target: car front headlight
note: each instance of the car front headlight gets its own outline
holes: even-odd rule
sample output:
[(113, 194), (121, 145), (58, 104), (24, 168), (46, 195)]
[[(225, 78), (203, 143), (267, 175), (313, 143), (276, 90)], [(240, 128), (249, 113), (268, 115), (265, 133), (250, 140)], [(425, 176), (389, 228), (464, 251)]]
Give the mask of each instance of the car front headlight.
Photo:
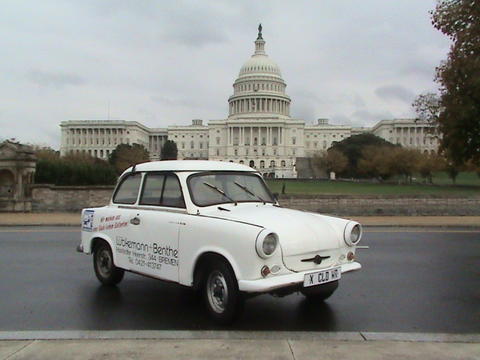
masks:
[(362, 228), (360, 224), (355, 222), (350, 222), (346, 225), (344, 233), (344, 239), (345, 243), (349, 246), (353, 246), (357, 245), (361, 238), (363, 232)]
[(268, 231), (262, 231), (257, 238), (256, 245), (256, 250), (258, 255), (262, 258), (267, 258), (271, 256), (275, 251), (278, 245), (278, 236), (276, 233)]

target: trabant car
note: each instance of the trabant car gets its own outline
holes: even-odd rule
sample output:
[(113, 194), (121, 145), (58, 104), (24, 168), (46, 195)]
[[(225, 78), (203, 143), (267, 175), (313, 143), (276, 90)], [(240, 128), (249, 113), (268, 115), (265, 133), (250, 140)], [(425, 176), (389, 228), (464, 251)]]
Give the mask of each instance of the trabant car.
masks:
[(243, 300), (251, 296), (266, 293), (282, 296), (301, 291), (308, 299), (323, 301), (335, 291), (344, 273), (360, 269), (361, 265), (355, 261), (355, 251), (362, 235), (362, 226), (356, 222), (310, 212), (282, 208), (257, 170), (240, 164), (225, 162), (189, 160), (183, 161), (165, 161), (142, 163), (127, 169), (120, 177), (109, 204), (105, 207), (89, 208), (82, 211), (81, 242), (76, 250), (92, 255), (95, 274), (102, 284), (115, 285), (122, 280), (125, 270), (191, 287), (201, 293), (211, 317), (222, 323), (232, 322), (242, 307)]

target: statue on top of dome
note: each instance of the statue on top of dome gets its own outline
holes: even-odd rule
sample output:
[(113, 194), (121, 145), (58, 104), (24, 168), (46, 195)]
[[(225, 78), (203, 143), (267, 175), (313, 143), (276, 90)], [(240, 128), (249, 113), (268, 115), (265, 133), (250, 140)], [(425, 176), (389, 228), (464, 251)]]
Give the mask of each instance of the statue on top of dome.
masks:
[(262, 39), (263, 39), (262, 34), (262, 27), (261, 22), (258, 27), (258, 35), (257, 40)]

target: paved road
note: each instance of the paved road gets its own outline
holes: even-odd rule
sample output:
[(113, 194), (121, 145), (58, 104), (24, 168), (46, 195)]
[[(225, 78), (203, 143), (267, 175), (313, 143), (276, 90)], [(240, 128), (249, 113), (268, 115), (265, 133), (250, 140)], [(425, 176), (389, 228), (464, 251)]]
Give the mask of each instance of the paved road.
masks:
[[(313, 305), (304, 300), (303, 296), (294, 294), (283, 298), (276, 298), (266, 295), (248, 300), (244, 316), (230, 328), (238, 330), (291, 330), (480, 333), (480, 229), (442, 229), (368, 228), (362, 245), (370, 245), (370, 250), (359, 250), (359, 261), (365, 266), (362, 271), (345, 275), (338, 290), (326, 303)], [(122, 283), (116, 288), (106, 288), (99, 285), (94, 275), (90, 256), (75, 253), (79, 231), (71, 228), (27, 228), (0, 228), (0, 330), (81, 330), (156, 329), (197, 330), (219, 329), (208, 318), (202, 307), (188, 289), (128, 273)]]

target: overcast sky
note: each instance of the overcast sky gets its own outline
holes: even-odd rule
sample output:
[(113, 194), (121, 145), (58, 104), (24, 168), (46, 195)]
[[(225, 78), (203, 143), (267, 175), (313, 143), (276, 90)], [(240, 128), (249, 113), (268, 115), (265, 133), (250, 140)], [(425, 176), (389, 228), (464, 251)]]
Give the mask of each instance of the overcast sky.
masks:
[(230, 1), (84, 0), (43, 1), (2, 0), (0, 4), (0, 139), (14, 137), (23, 142), (48, 144), (58, 149), (60, 138), (59, 122), (72, 119), (118, 119), (138, 121), (150, 127), (163, 127), (188, 124), (195, 118), (209, 120), (226, 118), (228, 109), (227, 100), (233, 91), (232, 85), (241, 66), (253, 53), (258, 23), (262, 22), (267, 54), (279, 64), (292, 102), (291, 115), (311, 123), (317, 118), (329, 118), (331, 123), (370, 126), (379, 120), (414, 116), (410, 105), (417, 94), (437, 89), (433, 80), (435, 68), (448, 52), (449, 40), (431, 26), (428, 12), (436, 6), (433, 0), (414, 0)]

